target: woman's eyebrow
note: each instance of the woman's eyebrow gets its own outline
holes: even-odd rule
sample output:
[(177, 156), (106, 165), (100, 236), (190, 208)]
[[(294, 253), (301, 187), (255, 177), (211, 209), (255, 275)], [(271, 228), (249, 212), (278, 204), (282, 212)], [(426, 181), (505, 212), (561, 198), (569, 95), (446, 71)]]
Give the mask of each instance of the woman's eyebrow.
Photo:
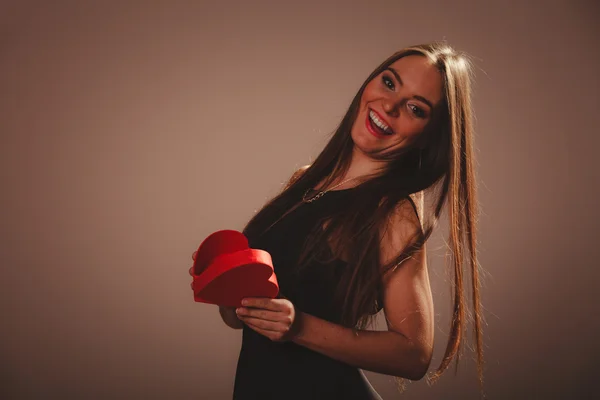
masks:
[[(421, 101), (430, 107), (430, 109), (434, 109), (432, 104), (429, 100), (422, 96), (418, 95), (413, 95), (413, 98), (417, 100)], [(403, 86), (403, 82), (400, 76), (396, 70), (392, 67), (387, 67), (386, 69), (390, 71), (395, 77), (401, 86)]]

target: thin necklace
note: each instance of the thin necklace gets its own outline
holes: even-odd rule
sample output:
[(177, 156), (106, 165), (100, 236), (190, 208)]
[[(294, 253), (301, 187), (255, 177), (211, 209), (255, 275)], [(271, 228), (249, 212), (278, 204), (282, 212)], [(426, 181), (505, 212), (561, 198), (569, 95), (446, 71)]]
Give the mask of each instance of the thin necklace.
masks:
[(311, 189), (307, 189), (302, 198), (303, 203), (310, 203), (320, 198), (326, 193), (348, 182), (356, 179), (360, 177), (354, 177), (349, 179), (345, 180), (338, 184), (330, 188), (323, 191), (321, 191), (311, 198), (307, 199), (306, 197), (308, 193)]

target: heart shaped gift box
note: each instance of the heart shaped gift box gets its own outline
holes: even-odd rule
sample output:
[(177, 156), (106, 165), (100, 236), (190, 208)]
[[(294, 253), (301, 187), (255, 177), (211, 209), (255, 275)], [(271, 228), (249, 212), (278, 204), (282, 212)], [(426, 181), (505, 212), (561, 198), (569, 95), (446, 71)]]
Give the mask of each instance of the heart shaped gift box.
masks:
[(221, 230), (210, 235), (202, 242), (194, 256), (194, 263), (190, 271), (193, 278), (192, 287), (195, 301), (231, 307), (240, 307), (242, 299), (246, 297), (262, 297), (275, 298), (279, 292), (279, 287), (274, 271), (270, 254), (266, 251), (250, 248), (247, 239), (243, 233), (233, 230)]

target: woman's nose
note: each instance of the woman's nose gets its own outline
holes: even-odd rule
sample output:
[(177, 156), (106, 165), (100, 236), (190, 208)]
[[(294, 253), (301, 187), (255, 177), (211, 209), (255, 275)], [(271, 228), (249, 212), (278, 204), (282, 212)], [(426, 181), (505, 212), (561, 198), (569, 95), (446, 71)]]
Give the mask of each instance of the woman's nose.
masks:
[(383, 100), (382, 106), (384, 111), (388, 114), (393, 116), (397, 116), (399, 113), (399, 100), (398, 102), (395, 98), (387, 97)]

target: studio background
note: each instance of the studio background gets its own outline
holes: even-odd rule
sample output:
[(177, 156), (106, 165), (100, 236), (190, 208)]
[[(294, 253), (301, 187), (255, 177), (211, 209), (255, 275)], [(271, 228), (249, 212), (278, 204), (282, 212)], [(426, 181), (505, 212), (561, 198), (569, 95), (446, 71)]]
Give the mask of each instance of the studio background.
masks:
[[(476, 77), (475, 92), (477, 171), (481, 208), (479, 257), (484, 270), (482, 296), (485, 313), (485, 389), (490, 399), (584, 398), (592, 390), (600, 352), (598, 312), (598, 195), (599, 99), (598, 4), (593, 1), (362, 1), (234, 1), (221, 2), (94, 1), (4, 1), (0, 3), (0, 322), (0, 398), (9, 399), (230, 399), (242, 332), (224, 326), (215, 307), (193, 302), (188, 272), (193, 251), (208, 234), (220, 229), (240, 229), (266, 200), (277, 193), (295, 169), (314, 159), (343, 115), (363, 80), (382, 60), (404, 46), (441, 39), (473, 56)], [(413, 383), (399, 396), (390, 377), (366, 373), (384, 399), (476, 399), (478, 392), (473, 354), (467, 350), (457, 376), (450, 369), (437, 384)], [(439, 366), (450, 326), (449, 281), (444, 264), (446, 226), (443, 221), (429, 246), (429, 265), (435, 302), (436, 348), (432, 368)]]

